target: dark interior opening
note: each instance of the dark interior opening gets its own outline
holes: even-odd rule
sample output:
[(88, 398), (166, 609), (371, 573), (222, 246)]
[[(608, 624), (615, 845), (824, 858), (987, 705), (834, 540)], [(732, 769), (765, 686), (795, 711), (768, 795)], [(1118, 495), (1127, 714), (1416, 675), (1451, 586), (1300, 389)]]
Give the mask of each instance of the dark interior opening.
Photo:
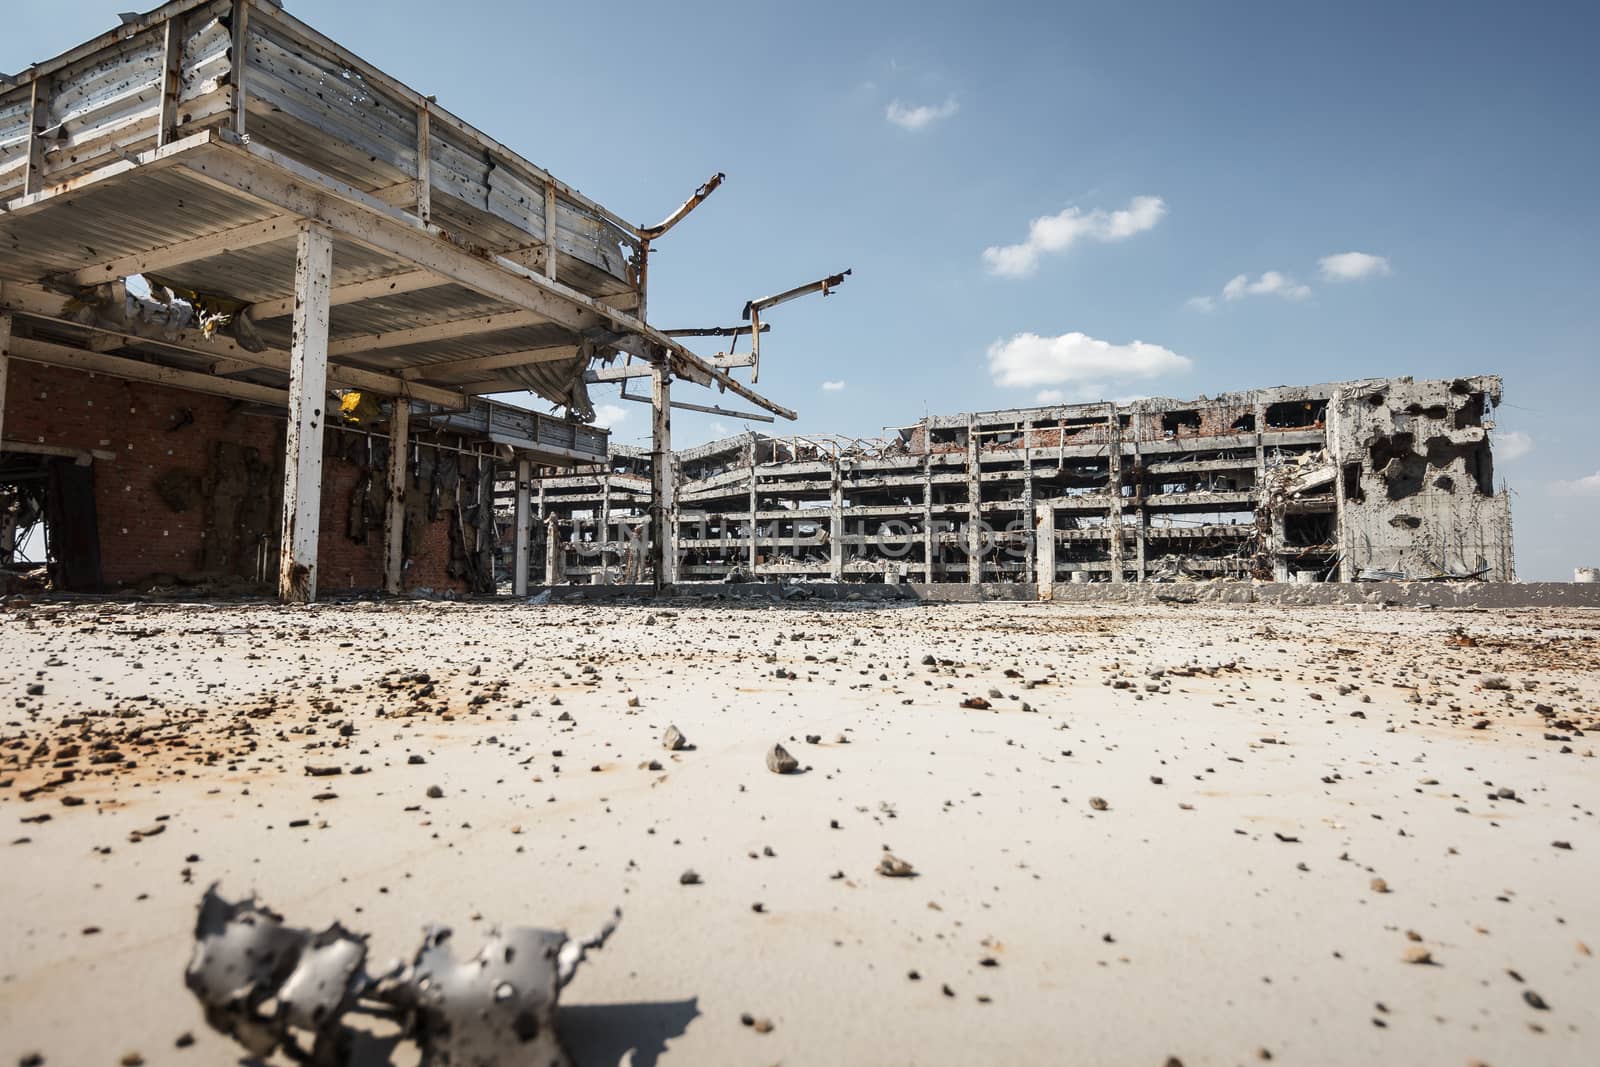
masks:
[(1358, 462), (1351, 462), (1343, 465), (1342, 472), (1344, 495), (1347, 502), (1359, 503), (1364, 502), (1364, 493), (1361, 482), (1362, 465)]
[(1284, 538), (1287, 545), (1293, 547), (1314, 547), (1332, 544), (1334, 537), (1334, 514), (1325, 512), (1313, 513), (1287, 514), (1284, 518)]
[(1256, 423), (1254, 413), (1246, 413), (1241, 415), (1233, 421), (1231, 428), (1234, 430), (1244, 432), (1254, 432), (1256, 428)]
[(1429, 461), (1414, 450), (1414, 434), (1398, 433), (1391, 436), (1381, 436), (1373, 440), (1370, 447), (1370, 461), (1373, 469), (1385, 479), (1387, 496), (1390, 501), (1404, 499), (1420, 491), (1428, 471)]
[(1493, 496), (1493, 479), (1492, 458), (1487, 442), (1477, 441), (1458, 445), (1445, 437), (1436, 437), (1429, 440), (1427, 447), (1427, 463), (1436, 468), (1446, 468), (1458, 459), (1462, 461), (1467, 474), (1475, 480), (1479, 494), (1486, 496)]
[(1305, 428), (1321, 426), (1325, 422), (1327, 404), (1327, 400), (1306, 400), (1308, 401), (1279, 402), (1268, 406), (1265, 413), (1268, 427), (1276, 429), (1286, 429)]
[(1478, 392), (1470, 395), (1467, 401), (1455, 413), (1454, 426), (1459, 429), (1482, 426), (1488, 404), (1485, 394)]
[(1164, 433), (1179, 434), (1185, 432), (1194, 432), (1199, 430), (1201, 426), (1201, 416), (1197, 410), (1185, 410), (1162, 413), (1162, 428)]
[(93, 592), (101, 590), (102, 580), (98, 529), (93, 490), (93, 467), (72, 459), (9, 451), (0, 454), (0, 589), (43, 585), (56, 591)]

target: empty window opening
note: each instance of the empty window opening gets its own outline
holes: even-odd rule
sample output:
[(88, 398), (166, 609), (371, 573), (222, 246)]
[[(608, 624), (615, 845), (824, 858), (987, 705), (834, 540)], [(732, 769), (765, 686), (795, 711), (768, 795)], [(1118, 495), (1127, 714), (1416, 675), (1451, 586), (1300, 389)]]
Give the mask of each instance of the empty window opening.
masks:
[(1385, 480), (1388, 500), (1402, 500), (1421, 490), (1428, 471), (1429, 461), (1414, 450), (1414, 436), (1409, 433), (1398, 433), (1391, 436), (1378, 436), (1370, 445), (1370, 460), (1373, 470)]
[(1364, 493), (1361, 482), (1362, 467), (1359, 461), (1343, 464), (1342, 473), (1344, 495), (1347, 502), (1358, 503), (1364, 502)]
[(1479, 392), (1470, 394), (1466, 402), (1456, 410), (1454, 420), (1455, 428), (1459, 429), (1481, 426), (1490, 410), (1490, 403), (1484, 393)]
[(1449, 467), (1458, 460), (1462, 462), (1466, 474), (1475, 480), (1479, 493), (1485, 496), (1493, 496), (1493, 477), (1492, 458), (1487, 441), (1477, 441), (1460, 444), (1453, 442), (1446, 437), (1436, 437), (1429, 440), (1427, 446), (1427, 461), (1430, 466), (1441, 470)]
[(1318, 547), (1332, 544), (1334, 537), (1334, 517), (1333, 513), (1317, 512), (1318, 513), (1289, 514), (1284, 517), (1284, 536), (1285, 544), (1290, 547)]
[(1201, 426), (1201, 416), (1197, 410), (1167, 412), (1162, 414), (1162, 429), (1165, 434), (1197, 433)]
[(1306, 401), (1281, 402), (1270, 405), (1266, 410), (1266, 419), (1268, 427), (1276, 429), (1288, 429), (1321, 427), (1325, 422), (1327, 404), (1327, 400), (1310, 400)]

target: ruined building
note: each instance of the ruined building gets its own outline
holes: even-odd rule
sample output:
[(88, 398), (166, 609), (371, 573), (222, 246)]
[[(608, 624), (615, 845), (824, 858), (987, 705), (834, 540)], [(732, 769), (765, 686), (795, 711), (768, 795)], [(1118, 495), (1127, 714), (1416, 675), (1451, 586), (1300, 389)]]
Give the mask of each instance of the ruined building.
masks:
[[(879, 441), (747, 435), (673, 453), (669, 413), (676, 407), (747, 419), (796, 418), (729, 372), (758, 366), (765, 313), (789, 300), (839, 287), (848, 271), (744, 304), (742, 326), (662, 330), (647, 320), (650, 250), (723, 180), (717, 174), (659, 225), (634, 225), (266, 0), (174, 0), (56, 57), (0, 79), (0, 589), (26, 580), (16, 555), (44, 527), (54, 589), (89, 590), (204, 582), (275, 587), (285, 600), (311, 600), (322, 590), (524, 592), (531, 582), (676, 582), (779, 578), (960, 583), (1110, 581), (1213, 577), (1280, 579), (1513, 578), (1508, 498), (1494, 489), (1489, 430), (1499, 379), (1381, 380), (1263, 390), (1189, 402), (1071, 405), (928, 418)], [(652, 425), (650, 449), (608, 448), (587, 389), (647, 377)], [(717, 387), (760, 411), (732, 411), (675, 399), (673, 381)], [(526, 390), (563, 413), (552, 417), (485, 397)], [(684, 346), (686, 338), (729, 338), (728, 351), (702, 356)]]
[[(1316, 581), (1388, 578), (1464, 578), (1509, 582), (1514, 576), (1508, 493), (1494, 487), (1490, 431), (1501, 380), (1486, 376), (1433, 381), (1394, 378), (1256, 390), (1191, 401), (1148, 399), (1126, 404), (1078, 404), (929, 417), (882, 441), (745, 434), (673, 453), (676, 581), (792, 579), (938, 582), (1109, 582), (1213, 578)], [(537, 502), (536, 580), (585, 583), (644, 579), (643, 539), (651, 501), (651, 458), (648, 452), (614, 445), (608, 463), (548, 474), (532, 483)]]
[[(491, 496), (496, 474), (603, 460), (607, 433), (592, 427), (588, 383), (648, 377), (657, 413), (656, 451), (667, 452), (672, 381), (715, 386), (771, 413), (795, 416), (728, 375), (742, 361), (702, 357), (646, 321), (650, 248), (718, 185), (717, 175), (660, 225), (636, 226), (297, 19), (272, 0), (173, 0), (90, 41), (0, 80), (0, 589), (19, 580), (18, 552), (44, 529), (54, 589), (84, 590), (201, 582), (274, 585), (285, 599), (310, 600), (322, 589), (493, 591), (497, 540)], [(483, 398), (525, 390), (565, 412), (558, 418)]]

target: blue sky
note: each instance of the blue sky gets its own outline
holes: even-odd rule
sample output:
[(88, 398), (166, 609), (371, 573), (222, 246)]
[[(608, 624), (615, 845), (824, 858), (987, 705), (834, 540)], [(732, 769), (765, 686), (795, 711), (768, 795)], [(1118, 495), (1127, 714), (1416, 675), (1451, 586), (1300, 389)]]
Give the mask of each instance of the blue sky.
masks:
[[(660, 245), (652, 261), (651, 321), (663, 326), (734, 323), (744, 300), (848, 267), (856, 272), (837, 294), (775, 311), (759, 388), (802, 413), (795, 430), (869, 436), (922, 415), (1032, 403), (1043, 389), (1077, 397), (1206, 394), (1241, 388), (1382, 375), (1503, 374), (1498, 473), (1512, 489), (1520, 576), (1569, 580), (1573, 565), (1600, 563), (1600, 448), (1596, 443), (1600, 133), (1600, 8), (1589, 4), (1268, 3), (986, 4), (547, 4), (459, 1), (443, 19), (436, 3), (288, 0), (298, 16), (627, 217), (654, 223), (716, 170), (728, 183)], [(15, 70), (109, 27), (118, 4), (58, 0), (9, 12), (0, 70)], [(673, 420), (678, 443), (695, 443), (739, 424), (680, 412)], [(639, 442), (649, 433), (646, 406), (621, 403), (616, 439)]]

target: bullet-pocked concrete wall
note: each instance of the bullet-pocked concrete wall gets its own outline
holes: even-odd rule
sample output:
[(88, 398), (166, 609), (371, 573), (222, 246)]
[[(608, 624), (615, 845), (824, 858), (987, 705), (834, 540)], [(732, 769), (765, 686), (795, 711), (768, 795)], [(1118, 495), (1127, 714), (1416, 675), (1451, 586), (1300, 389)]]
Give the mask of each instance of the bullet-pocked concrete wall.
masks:
[[(285, 421), (282, 415), (224, 398), (11, 359), (3, 425), (6, 440), (114, 453), (114, 460), (96, 459), (92, 466), (103, 580), (107, 589), (174, 581), (188, 583), (214, 578), (251, 579), (256, 573), (256, 534), (266, 533), (268, 583), (275, 586), (280, 522)], [(383, 544), (381, 530), (369, 530), (362, 544), (349, 536), (350, 495), (363, 474), (362, 466), (339, 457), (341, 431), (329, 430), (325, 443), (319, 548), (319, 589), (325, 593), (382, 588)], [(465, 590), (465, 582), (449, 576), (449, 512), (423, 525), (421, 541), (404, 576), (407, 589)]]
[(1490, 581), (1511, 581), (1514, 577), (1508, 496), (1496, 491), (1482, 381), (1475, 379), (1416, 381), (1399, 379), (1339, 390), (1330, 406), (1329, 447), (1339, 472), (1340, 526), (1343, 577), (1348, 580), (1374, 570), (1422, 574), (1435, 567), (1451, 573), (1481, 573)]

